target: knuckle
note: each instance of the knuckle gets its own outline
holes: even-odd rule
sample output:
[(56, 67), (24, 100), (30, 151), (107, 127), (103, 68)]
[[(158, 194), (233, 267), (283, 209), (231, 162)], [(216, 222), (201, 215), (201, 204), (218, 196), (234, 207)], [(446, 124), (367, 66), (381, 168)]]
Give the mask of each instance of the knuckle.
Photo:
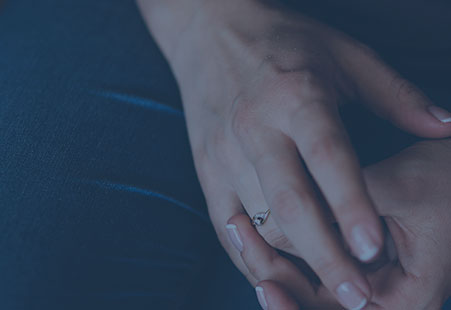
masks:
[(293, 271), (290, 267), (290, 265), (286, 259), (279, 255), (277, 255), (271, 260), (271, 264), (270, 267), (272, 268), (267, 268), (269, 274), (267, 274), (266, 278), (273, 279), (282, 276), (291, 274)]
[(291, 248), (291, 243), (282, 231), (277, 227), (276, 227), (262, 234), (263, 238), (265, 239), (268, 244), (275, 248), (282, 250), (286, 250)]
[(324, 134), (314, 140), (306, 151), (308, 153), (308, 157), (312, 160), (318, 161), (323, 163), (332, 161), (339, 153), (343, 141), (339, 134), (335, 133), (332, 131), (328, 134)]
[(318, 71), (311, 67), (303, 67), (297, 69), (290, 72), (288, 73), (292, 73), (290, 75), (286, 74), (284, 76), (288, 77), (287, 81), (291, 82), (290, 86), (294, 86), (299, 87), (299, 85), (307, 85), (307, 86), (311, 85), (313, 86), (319, 84), (320, 79), (318, 77)]
[(258, 280), (262, 280), (267, 278), (268, 274), (267, 275), (268, 271), (272, 268), (269, 268), (262, 263), (255, 259), (247, 259), (243, 256), (243, 260), (250, 274)]
[(399, 75), (398, 74), (394, 74), (394, 75), (391, 82), (391, 87), (396, 93), (396, 98), (402, 103), (410, 101), (412, 97), (413, 96), (417, 94), (416, 89), (416, 87), (408, 81)]
[(259, 274), (260, 274), (260, 268), (255, 264), (251, 262), (247, 262), (246, 260), (246, 265), (249, 272), (252, 275), (256, 278), (259, 279), (261, 278)]
[(333, 279), (339, 281), (341, 280), (337, 278), (339, 275), (338, 273), (344, 270), (344, 267), (339, 260), (329, 255), (321, 255), (315, 259), (314, 266), (315, 271), (323, 282), (329, 282)]
[(295, 136), (302, 132), (308, 133), (309, 129), (310, 128), (306, 128), (304, 124), (312, 119), (312, 115), (314, 114), (316, 115), (324, 110), (324, 101), (318, 100), (311, 100), (302, 98), (298, 103), (296, 107), (290, 111), (286, 117), (286, 123), (287, 129), (291, 136)]
[(357, 206), (364, 206), (368, 204), (364, 199), (359, 199), (357, 194), (348, 193), (344, 193), (339, 197), (339, 201), (334, 203), (332, 207), (334, 212), (334, 213), (342, 215), (339, 217), (342, 225), (345, 224), (350, 223), (355, 220), (355, 212)]
[(258, 115), (257, 110), (257, 106), (250, 101), (242, 99), (237, 99), (234, 104), (234, 108), (232, 112), (231, 125), (231, 129), (233, 133), (238, 139), (245, 138), (254, 133), (258, 127), (258, 121), (257, 119)]
[(252, 153), (252, 161), (257, 171), (262, 170), (266, 167), (273, 164), (277, 162), (278, 158), (277, 156), (269, 152), (265, 152), (260, 150), (256, 150), (254, 149)]
[(299, 101), (299, 98), (322, 98), (324, 95), (323, 79), (318, 71), (312, 68), (305, 68), (297, 69), (287, 73), (281, 73), (279, 76), (278, 90), (284, 94), (288, 94), (292, 98), (298, 99), (292, 101)]
[(287, 189), (283, 190), (278, 190), (273, 196), (271, 200), (271, 204), (272, 208), (275, 212), (281, 221), (285, 223), (291, 223), (295, 220), (299, 218), (301, 212), (299, 194), (295, 190), (291, 189)]
[(291, 270), (288, 265), (286, 260), (284, 260), (281, 256), (277, 255), (270, 260), (265, 263), (256, 263), (254, 258), (253, 262), (249, 262), (245, 265), (248, 267), (249, 273), (253, 275), (256, 279), (261, 280), (278, 278), (283, 275), (289, 274)]

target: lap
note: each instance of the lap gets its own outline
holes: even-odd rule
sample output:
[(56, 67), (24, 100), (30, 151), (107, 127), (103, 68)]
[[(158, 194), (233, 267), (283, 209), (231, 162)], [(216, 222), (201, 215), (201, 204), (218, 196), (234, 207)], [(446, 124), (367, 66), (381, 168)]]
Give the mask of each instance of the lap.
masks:
[(140, 309), (151, 306), (159, 309), (174, 308), (186, 299), (204, 267), (209, 249), (215, 242), (215, 236), (208, 218), (202, 194), (194, 170), (182, 111), (174, 82), (165, 62), (147, 33), (132, 1), (44, 1), (37, 3), (30, 1), (7, 1), (0, 10), (0, 40), (4, 45), (0, 50), (0, 233), (0, 270), (0, 298), (7, 309), (131, 308)]

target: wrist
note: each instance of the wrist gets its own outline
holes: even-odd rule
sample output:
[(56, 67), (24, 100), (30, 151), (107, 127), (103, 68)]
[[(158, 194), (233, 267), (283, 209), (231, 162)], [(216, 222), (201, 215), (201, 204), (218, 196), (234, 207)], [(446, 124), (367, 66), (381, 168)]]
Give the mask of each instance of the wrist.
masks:
[(166, 57), (171, 60), (173, 54), (177, 49), (177, 45), (180, 40), (181, 35), (189, 30), (201, 10), (205, 2), (204, 0), (137, 0), (138, 6), (144, 20), (147, 25), (150, 32)]
[[(198, 58), (211, 55), (210, 51), (219, 45), (233, 46), (234, 42), (230, 42), (237, 33), (252, 36), (255, 29), (270, 28), (268, 15), (281, 15), (282, 10), (271, 5), (262, 3), (267, 1), (242, 0), (137, 0), (142, 15), (151, 33), (176, 74), (179, 66), (185, 67), (187, 62), (193, 57)], [(286, 20), (288, 16), (283, 16), (280, 20)], [(252, 40), (257, 38), (244, 38)]]

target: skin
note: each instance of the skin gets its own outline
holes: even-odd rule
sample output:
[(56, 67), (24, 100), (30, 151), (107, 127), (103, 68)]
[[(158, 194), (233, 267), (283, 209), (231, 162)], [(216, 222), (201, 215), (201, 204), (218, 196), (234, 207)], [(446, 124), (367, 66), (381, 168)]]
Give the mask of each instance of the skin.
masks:
[[(372, 295), (372, 288), (352, 255), (366, 262), (375, 259), (383, 247), (383, 230), (374, 204), (368, 193), (358, 162), (338, 113), (339, 105), (352, 101), (361, 102), (374, 112), (406, 130), (421, 136), (439, 138), (451, 135), (451, 123), (443, 123), (430, 113), (431, 102), (423, 93), (382, 62), (374, 52), (340, 32), (276, 5), (271, 1), (241, 0), (139, 0), (138, 4), (150, 30), (168, 60), (180, 86), (192, 151), (198, 176), (207, 201), (211, 218), (221, 242), (239, 269), (253, 282), (257, 280), (246, 267), (228, 239), (226, 229), (227, 220), (237, 214), (253, 214), (271, 209), (269, 220), (258, 231), (270, 245), (302, 258), (318, 275), (328, 292), (337, 298), (336, 291), (341, 283), (350, 282), (369, 299)], [(321, 192), (340, 228), (341, 233), (351, 250), (351, 255), (345, 251), (330, 226), (317, 190)], [(445, 111), (435, 108), (440, 115), (446, 115)]]
[[(380, 215), (385, 219), (389, 232), (393, 239), (398, 255), (398, 260), (386, 261), (375, 271), (366, 271), (365, 274), (374, 290), (371, 302), (364, 310), (400, 309), (421, 310), (440, 310), (445, 300), (451, 296), (451, 231), (451, 197), (449, 176), (451, 172), (451, 141), (429, 141), (419, 143), (395, 156), (365, 169), (364, 175), (371, 196), (374, 200)], [(243, 241), (242, 259), (257, 280), (254, 284), (263, 288), (269, 309), (287, 310), (296, 309), (342, 309), (339, 305), (335, 304), (321, 284), (319, 288), (289, 260), (282, 257), (269, 245), (262, 238), (241, 214), (232, 218), (229, 222), (235, 224)]]

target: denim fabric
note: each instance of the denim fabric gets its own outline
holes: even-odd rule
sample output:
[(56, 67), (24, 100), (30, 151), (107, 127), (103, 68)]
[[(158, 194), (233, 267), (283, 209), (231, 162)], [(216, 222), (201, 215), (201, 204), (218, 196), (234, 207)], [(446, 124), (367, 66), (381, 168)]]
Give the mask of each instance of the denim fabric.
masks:
[(184, 304), (197, 284), (199, 275), (216, 244), (216, 238), (209, 221), (200, 187), (195, 174), (176, 85), (166, 63), (148, 34), (133, 1), (119, 0), (50, 0), (28, 1), (20, 0), (3, 2), (0, 14), (0, 309), (175, 309)]
[[(218, 244), (206, 211), (205, 202), (194, 170), (177, 86), (167, 64), (147, 31), (132, 0), (7, 0), (0, 3), (0, 310), (99, 309), (248, 309), (257, 309), (257, 303), (252, 290), (231, 264)], [(376, 144), (367, 145), (361, 135), (354, 137), (367, 163), (380, 159), (413, 140), (399, 133), (405, 142), (387, 144), (382, 153), (377, 153)], [(374, 134), (380, 123), (376, 120), (366, 123), (369, 132)], [(361, 119), (353, 112), (346, 116), (356, 127)], [(394, 129), (384, 123), (388, 131)]]

